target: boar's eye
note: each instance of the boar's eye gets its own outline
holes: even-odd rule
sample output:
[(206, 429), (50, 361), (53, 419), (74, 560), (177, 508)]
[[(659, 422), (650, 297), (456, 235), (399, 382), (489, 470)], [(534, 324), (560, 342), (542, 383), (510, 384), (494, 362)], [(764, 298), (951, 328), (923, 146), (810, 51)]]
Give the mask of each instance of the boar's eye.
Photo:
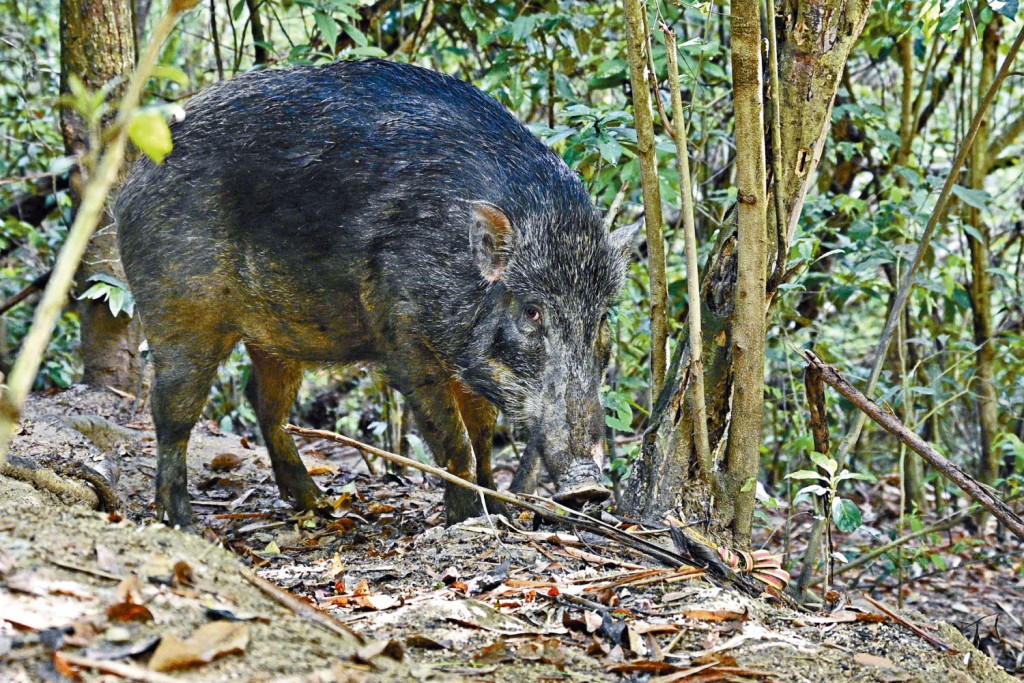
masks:
[(542, 324), (543, 320), (542, 312), (539, 307), (533, 304), (528, 304), (524, 306), (523, 311), (524, 316), (530, 321), (538, 326)]

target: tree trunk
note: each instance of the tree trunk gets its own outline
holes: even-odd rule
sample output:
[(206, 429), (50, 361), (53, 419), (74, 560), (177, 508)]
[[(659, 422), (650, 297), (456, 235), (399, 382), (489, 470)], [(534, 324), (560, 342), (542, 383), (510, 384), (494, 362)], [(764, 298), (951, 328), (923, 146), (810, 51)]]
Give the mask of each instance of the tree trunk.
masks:
[[(128, 0), (62, 0), (60, 7), (61, 67), (61, 92), (69, 92), (68, 81), (73, 75), (92, 89), (99, 89), (115, 78), (126, 78), (134, 67), (136, 56), (132, 3)], [(137, 316), (129, 318), (125, 313), (113, 317), (106, 301), (83, 300), (78, 303), (81, 331), (81, 350), (84, 367), (84, 382), (96, 386), (109, 386), (129, 392), (137, 391), (141, 372), (139, 348), (142, 338)], [(119, 261), (113, 220), (108, 211), (86, 250), (76, 280), (79, 294), (90, 286), (89, 278), (102, 274), (124, 281), (124, 275)], [(90, 144), (88, 127), (77, 112), (64, 106), (61, 112), (62, 132), (67, 152), (80, 158), (88, 151)], [(81, 167), (73, 174), (71, 186), (76, 206), (87, 169)], [(114, 88), (113, 99), (121, 94), (122, 88)]]
[[(737, 234), (724, 229), (705, 270), (700, 303), (704, 322), (705, 385), (707, 389), (708, 430), (717, 475), (709, 481), (701, 477), (695, 460), (688, 397), (689, 386), (685, 344), (681, 344), (670, 368), (666, 388), (655, 404), (637, 461), (623, 497), (623, 508), (635, 516), (655, 520), (670, 511), (686, 520), (708, 519), (707, 533), (722, 540), (742, 540), (750, 527), (753, 508), (746, 499), (737, 503), (726, 494), (732, 484), (742, 489), (750, 481), (736, 481), (736, 475), (745, 466), (728, 462), (739, 454), (737, 446), (725, 449), (737, 378), (734, 362), (733, 316), (736, 308)], [(785, 1), (774, 19), (777, 25), (781, 107), (781, 160), (775, 160), (776, 177), (783, 176), (781, 199), (784, 235), (775, 234), (775, 221), (769, 221), (769, 243), (779, 244), (776, 254), (786, 254), (815, 173), (831, 121), (832, 106), (848, 53), (861, 33), (870, 5), (869, 0), (826, 0), (822, 2)], [(748, 357), (746, 368), (763, 368), (763, 349), (757, 358)], [(768, 296), (783, 280), (775, 278), (768, 283)], [(763, 400), (759, 381), (752, 392), (759, 402)], [(759, 189), (740, 184), (741, 193), (753, 193)], [(750, 207), (764, 213), (764, 199)], [(762, 299), (761, 327), (763, 336), (765, 304)], [(760, 72), (740, 77), (760, 79)]]
[(738, 198), (737, 254), (737, 275), (734, 313), (731, 322), (731, 348), (734, 390), (724, 492), (734, 507), (731, 528), (736, 542), (747, 545), (750, 539), (763, 424), (767, 239), (766, 175), (760, 14), (758, 0), (733, 0), (731, 5), (732, 33), (732, 56)]
[(637, 133), (638, 156), (640, 161), (645, 211), (644, 217), (647, 243), (651, 309), (651, 399), (653, 403), (664, 382), (666, 373), (667, 317), (667, 291), (662, 209), (657, 164), (648, 68), (648, 53), (649, 41), (644, 18), (645, 8), (639, 0), (625, 0), (628, 56), (629, 57), (635, 126)]
[[(990, 486), (999, 476), (1000, 464), (999, 453), (993, 446), (998, 430), (998, 400), (994, 369), (996, 358), (992, 304), (992, 283), (989, 271), (990, 263), (991, 230), (980, 210), (974, 207), (967, 207), (967, 218), (975, 233), (968, 232), (972, 268), (971, 295), (975, 343), (978, 347), (975, 368), (975, 393), (977, 397), (981, 446), (977, 479)], [(969, 159), (968, 184), (971, 189), (982, 190), (990, 165), (987, 156), (990, 143), (990, 127), (991, 115), (987, 114), (981, 121)], [(982, 67), (977, 91), (979, 102), (994, 80), (1000, 37), (1000, 16), (995, 15), (984, 31), (982, 42)]]

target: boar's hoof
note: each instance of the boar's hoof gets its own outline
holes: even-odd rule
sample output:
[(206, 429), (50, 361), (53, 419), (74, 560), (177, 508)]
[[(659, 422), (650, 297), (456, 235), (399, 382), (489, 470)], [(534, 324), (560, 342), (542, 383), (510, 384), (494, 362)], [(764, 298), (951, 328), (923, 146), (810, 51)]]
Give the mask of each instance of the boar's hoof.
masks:
[(567, 506), (577, 508), (589, 503), (598, 503), (603, 501), (610, 497), (611, 492), (596, 482), (585, 482), (580, 484), (562, 489), (552, 497), (557, 502)]

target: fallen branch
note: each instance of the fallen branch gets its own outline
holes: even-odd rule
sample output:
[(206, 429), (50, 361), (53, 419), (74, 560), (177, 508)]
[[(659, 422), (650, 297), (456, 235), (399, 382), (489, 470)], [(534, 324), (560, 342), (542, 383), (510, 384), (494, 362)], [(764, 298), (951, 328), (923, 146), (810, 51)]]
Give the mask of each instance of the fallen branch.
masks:
[(52, 494), (65, 504), (71, 505), (79, 504), (92, 509), (102, 509), (105, 505), (105, 497), (91, 485), (92, 481), (84, 483), (73, 478), (69, 478), (33, 461), (17, 456), (10, 456), (5, 463), (0, 464), (0, 476), (24, 482), (39, 490)]
[(932, 636), (923, 629), (900, 615), (880, 602), (865, 594), (863, 596), (865, 600), (895, 622), (903, 626), (923, 639), (941, 652), (950, 653), (954, 654), (958, 652), (954, 648)]
[(64, 652), (56, 652), (55, 657), (62, 659), (67, 663), (78, 668), (94, 670), (103, 673), (114, 675), (127, 680), (138, 681), (145, 683), (180, 683), (181, 678), (152, 671), (138, 665), (106, 660), (99, 660)]
[[(482, 494), (493, 499), (525, 509), (545, 521), (575, 529), (581, 529), (610, 539), (650, 557), (670, 567), (696, 567), (707, 570), (709, 577), (737, 588), (749, 595), (757, 597), (763, 592), (754, 579), (735, 573), (725, 573), (715, 564), (706, 565), (697, 558), (684, 556), (671, 550), (553, 501), (536, 496), (530, 496), (536, 503), (507, 491), (496, 491), (458, 477), (439, 467), (426, 464), (368, 445), (356, 440), (333, 432), (304, 428), (288, 424), (283, 429), (288, 433), (308, 438), (326, 439), (347, 445), (388, 461), (425, 472), (453, 484)], [(689, 539), (691, 544), (698, 544), (694, 539)], [(708, 549), (709, 552), (717, 554), (716, 550)]]
[(810, 350), (805, 350), (802, 354), (805, 360), (821, 374), (822, 379), (850, 401), (865, 414), (921, 456), (963, 491), (992, 514), (1020, 539), (1024, 541), (1024, 521), (1005, 503), (984, 486), (943, 456), (933, 447), (908, 428), (895, 416), (884, 411), (854, 387), (833, 367), (822, 360)]
[(5, 301), (0, 306), (0, 315), (2, 315), (22, 301), (38, 291), (42, 290), (48, 282), (53, 271), (51, 270), (39, 276), (17, 293)]
[(365, 639), (342, 622), (331, 615), (309, 604), (287, 591), (243, 568), (240, 572), (243, 578), (281, 605), (289, 609), (298, 616), (310, 621), (343, 638), (351, 641), (360, 646), (365, 644)]

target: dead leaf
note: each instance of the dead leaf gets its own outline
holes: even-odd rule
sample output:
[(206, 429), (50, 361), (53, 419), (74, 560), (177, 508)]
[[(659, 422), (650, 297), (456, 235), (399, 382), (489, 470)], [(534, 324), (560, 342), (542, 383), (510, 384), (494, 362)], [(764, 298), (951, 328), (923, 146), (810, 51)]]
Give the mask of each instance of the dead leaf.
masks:
[(392, 640), (380, 640), (371, 642), (360, 648), (354, 658), (365, 663), (372, 663), (372, 660), (380, 656), (384, 656), (399, 662), (404, 659), (404, 648), (399, 640), (390, 639)]
[(727, 621), (747, 620), (748, 616), (746, 613), (727, 610), (719, 610), (713, 611), (698, 609), (687, 610), (683, 613), (684, 617), (691, 619), (702, 621), (722, 622)]
[(454, 643), (448, 639), (435, 639), (419, 634), (415, 634), (406, 638), (405, 642), (408, 647), (437, 650), (442, 649), (451, 649)]
[(463, 625), (508, 635), (555, 633), (561, 634), (567, 631), (564, 626), (551, 624), (541, 627), (537, 627), (515, 616), (498, 612), (485, 603), (472, 599), (454, 600), (456, 601), (438, 600), (421, 604), (421, 609), (428, 609), (433, 616)]
[(151, 611), (143, 605), (130, 602), (124, 602), (110, 606), (107, 611), (107, 616), (110, 621), (121, 622), (133, 622), (142, 623), (152, 621), (154, 617)]
[(115, 591), (114, 604), (130, 602), (135, 603), (142, 603), (143, 601), (141, 590), (141, 584), (137, 575), (131, 575), (124, 578), (118, 585)]
[(227, 471), (235, 469), (245, 462), (244, 458), (236, 454), (228, 452), (219, 454), (212, 459), (209, 465), (210, 469), (216, 471)]
[(339, 472), (338, 468), (327, 464), (320, 464), (312, 467), (307, 470), (311, 476), (331, 475), (335, 475)]
[(193, 586), (195, 581), (193, 571), (190, 565), (183, 561), (179, 561), (174, 564), (171, 579), (171, 585), (174, 587)]
[(393, 608), (403, 603), (400, 599), (386, 595), (361, 595), (354, 598), (353, 603), (358, 606), (366, 609), (378, 611)]
[(871, 666), (880, 668), (895, 669), (896, 665), (886, 657), (874, 655), (867, 653), (856, 653), (853, 658), (856, 663), (867, 666)]
[(249, 640), (249, 630), (247, 625), (242, 623), (218, 621), (206, 624), (197, 629), (191, 637), (183, 641), (173, 634), (165, 634), (149, 663), (150, 670), (165, 672), (207, 663), (227, 654), (244, 652)]
[(100, 544), (95, 545), (96, 560), (99, 568), (111, 574), (118, 575), (121, 573), (120, 566), (116, 556), (109, 548)]
[(83, 679), (78, 669), (65, 660), (64, 656), (58, 651), (53, 652), (53, 661), (54, 669), (61, 677), (76, 681), (82, 681)]
[(516, 659), (504, 638), (498, 638), (497, 640), (479, 650), (473, 657), (476, 661), (487, 664), (496, 664)]

